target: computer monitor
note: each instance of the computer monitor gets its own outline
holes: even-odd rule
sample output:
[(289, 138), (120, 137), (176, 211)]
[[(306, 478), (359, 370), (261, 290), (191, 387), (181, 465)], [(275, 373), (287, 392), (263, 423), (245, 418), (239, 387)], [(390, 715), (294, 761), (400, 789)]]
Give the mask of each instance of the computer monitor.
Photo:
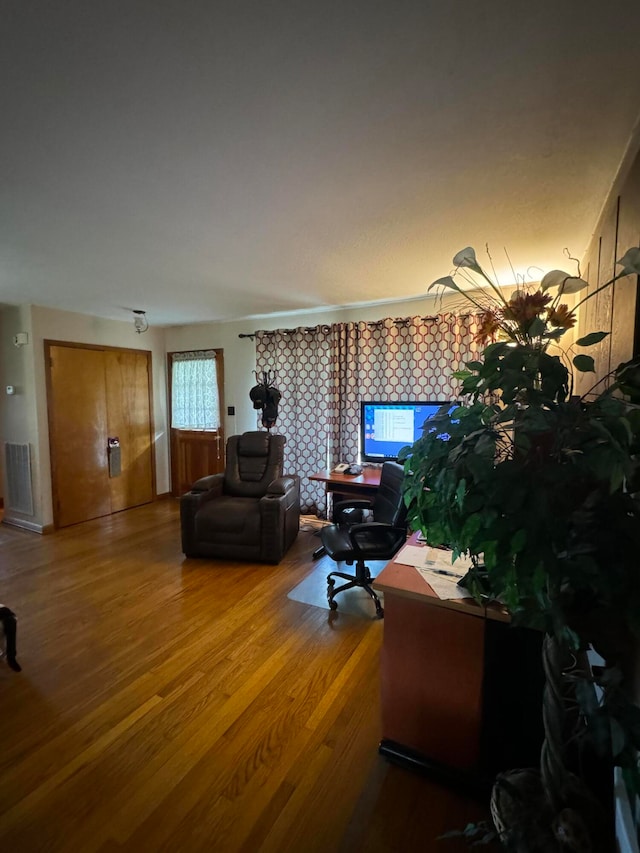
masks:
[(382, 462), (386, 460), (395, 460), (402, 448), (413, 443), (422, 437), (422, 428), (426, 420), (435, 415), (443, 405), (454, 405), (447, 401), (401, 401), (383, 402), (361, 401), (360, 437), (361, 459), (367, 462)]

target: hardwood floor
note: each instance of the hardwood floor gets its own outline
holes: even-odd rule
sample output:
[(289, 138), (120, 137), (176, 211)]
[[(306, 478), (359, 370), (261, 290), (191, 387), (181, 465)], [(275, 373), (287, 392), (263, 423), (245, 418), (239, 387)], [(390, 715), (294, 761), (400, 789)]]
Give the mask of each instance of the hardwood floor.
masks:
[(167, 500), (42, 536), (0, 525), (0, 598), (18, 614), (18, 659), (24, 671), (15, 674), (0, 660), (0, 846), (18, 853), (37, 851), (326, 851), (437, 851), (449, 853), (468, 849), (460, 840), (436, 840), (441, 833), (485, 816), (480, 806), (418, 775), (390, 765), (376, 753), (379, 736), (378, 657), (384, 623), (291, 601), (286, 594), (312, 570), (311, 554), (318, 540), (304, 531), (279, 567), (182, 558), (177, 501)]

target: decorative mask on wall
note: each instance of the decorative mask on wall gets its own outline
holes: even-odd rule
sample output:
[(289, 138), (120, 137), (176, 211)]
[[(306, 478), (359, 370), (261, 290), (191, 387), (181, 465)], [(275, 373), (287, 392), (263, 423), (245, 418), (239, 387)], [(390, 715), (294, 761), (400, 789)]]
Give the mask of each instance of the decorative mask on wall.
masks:
[(252, 400), (254, 409), (262, 409), (262, 424), (268, 431), (275, 425), (278, 414), (278, 405), (281, 399), (281, 392), (274, 385), (276, 378), (276, 374), (271, 371), (263, 372), (261, 382), (259, 379), (257, 371), (253, 371), (256, 377), (257, 383), (249, 392), (250, 399)]

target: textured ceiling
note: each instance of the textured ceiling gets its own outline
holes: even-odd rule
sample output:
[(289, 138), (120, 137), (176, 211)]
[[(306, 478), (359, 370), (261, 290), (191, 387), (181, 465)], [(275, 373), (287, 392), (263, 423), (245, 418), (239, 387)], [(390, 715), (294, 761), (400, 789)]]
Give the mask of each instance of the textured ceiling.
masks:
[(561, 265), (564, 247), (581, 256), (640, 115), (640, 69), (636, 47), (640, 13), (638, 0), (498, 0), (288, 2), (196, 0), (65, 0), (64, 4), (4, 0), (0, 33), (0, 166), (0, 302), (38, 304), (125, 320), (129, 309), (145, 308), (152, 324), (177, 324), (421, 296), (433, 279), (450, 272), (452, 254), (465, 245), (490, 246), (500, 272), (506, 246), (515, 269)]

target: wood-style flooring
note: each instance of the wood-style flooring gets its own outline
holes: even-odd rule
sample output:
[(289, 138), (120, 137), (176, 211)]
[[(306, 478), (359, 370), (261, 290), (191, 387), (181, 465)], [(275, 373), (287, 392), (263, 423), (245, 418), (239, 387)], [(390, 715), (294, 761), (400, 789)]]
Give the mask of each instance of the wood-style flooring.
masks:
[(15, 674), (0, 660), (0, 849), (17, 853), (48, 851), (289, 851), (384, 851), (456, 853), (468, 848), (460, 839), (438, 840), (438, 835), (484, 817), (483, 807), (419, 775), (394, 766), (376, 754), (380, 735), (378, 661), (384, 623), (291, 601), (286, 594), (315, 567), (310, 557), (319, 540), (305, 531), (279, 566), (184, 559), (180, 549), (178, 502), (166, 500), (42, 536), (0, 525), (0, 600), (18, 614), (18, 660), (24, 671)]

